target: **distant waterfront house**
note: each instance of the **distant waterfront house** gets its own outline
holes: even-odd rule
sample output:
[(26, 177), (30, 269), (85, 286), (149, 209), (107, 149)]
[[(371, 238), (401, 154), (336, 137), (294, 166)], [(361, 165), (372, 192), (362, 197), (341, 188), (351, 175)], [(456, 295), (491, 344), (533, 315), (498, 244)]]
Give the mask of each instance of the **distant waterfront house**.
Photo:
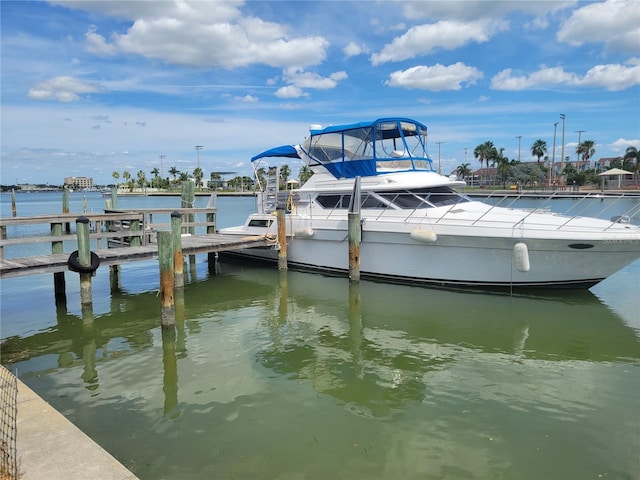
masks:
[(621, 157), (603, 157), (596, 161), (596, 170), (599, 171), (605, 171), (612, 167), (611, 166), (612, 162), (619, 159)]
[(64, 180), (64, 186), (70, 188), (84, 189), (85, 188), (93, 188), (93, 177), (65, 177)]

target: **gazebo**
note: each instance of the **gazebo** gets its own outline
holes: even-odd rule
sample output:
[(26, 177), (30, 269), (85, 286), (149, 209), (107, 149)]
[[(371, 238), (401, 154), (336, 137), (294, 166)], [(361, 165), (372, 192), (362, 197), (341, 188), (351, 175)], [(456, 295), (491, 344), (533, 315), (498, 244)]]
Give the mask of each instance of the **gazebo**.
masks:
[(604, 177), (613, 177), (617, 176), (618, 180), (618, 190), (621, 186), (621, 179), (623, 175), (633, 175), (633, 173), (622, 169), (617, 168), (613, 168), (598, 174), (598, 176), (603, 177), (603, 190), (604, 188)]

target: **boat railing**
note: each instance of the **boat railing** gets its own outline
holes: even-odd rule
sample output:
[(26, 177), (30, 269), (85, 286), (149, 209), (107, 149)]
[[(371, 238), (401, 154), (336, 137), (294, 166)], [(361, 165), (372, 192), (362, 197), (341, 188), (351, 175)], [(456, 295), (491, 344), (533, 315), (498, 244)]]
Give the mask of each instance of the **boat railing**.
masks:
[[(513, 194), (495, 193), (486, 194), (485, 199), (493, 203), (474, 218), (461, 219), (460, 224), (475, 225), (483, 221), (489, 225), (492, 221), (486, 218), (498, 208), (518, 208), (526, 213), (514, 222), (514, 227), (527, 221), (534, 213), (553, 213), (566, 216), (566, 220), (555, 227), (559, 230), (570, 226), (572, 221), (581, 217), (594, 217), (611, 221), (606, 230), (621, 222), (640, 224), (640, 196), (626, 195), (605, 195), (590, 193), (569, 197), (561, 193), (555, 192), (544, 195), (524, 193)], [(434, 224), (455, 222), (455, 216), (451, 213), (457, 213), (470, 198), (460, 196), (456, 201), (451, 201), (451, 195), (446, 193), (431, 193), (427, 201), (443, 207), (443, 202), (452, 202), (436, 216), (426, 215), (422, 212), (432, 212), (434, 207), (426, 207), (424, 201), (413, 208), (404, 208), (405, 215), (398, 215), (399, 208), (393, 205), (399, 203), (411, 206), (411, 201), (419, 203), (415, 194), (403, 193), (408, 197), (399, 202), (398, 197), (394, 197), (394, 202), (374, 207), (363, 205), (363, 211), (376, 212), (373, 221), (379, 220), (408, 223), (413, 222), (418, 218)], [(344, 201), (332, 207), (325, 217), (329, 219), (344, 215), (346, 205)], [(447, 196), (446, 200), (439, 202), (435, 199), (439, 196)], [(629, 206), (623, 201), (638, 199)], [(532, 206), (526, 204), (534, 199), (538, 203)], [(573, 201), (570, 205), (563, 204), (562, 200)], [(499, 222), (503, 228), (505, 223)], [(602, 204), (598, 209), (598, 203)]]

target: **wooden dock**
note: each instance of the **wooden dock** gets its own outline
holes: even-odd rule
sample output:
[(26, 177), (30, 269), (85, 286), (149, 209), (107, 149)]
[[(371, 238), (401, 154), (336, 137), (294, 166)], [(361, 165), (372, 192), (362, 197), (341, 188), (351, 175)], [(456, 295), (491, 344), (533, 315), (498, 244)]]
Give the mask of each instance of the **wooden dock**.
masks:
[[(207, 214), (207, 222), (183, 222), (182, 226), (186, 231), (197, 226), (206, 228), (209, 233), (199, 235), (183, 234), (181, 238), (183, 255), (188, 256), (203, 253), (211, 253), (228, 251), (246, 248), (267, 247), (273, 244), (273, 240), (263, 236), (252, 236), (235, 238), (214, 233), (214, 209), (149, 209), (145, 211), (125, 211), (118, 213), (94, 214), (84, 215), (92, 223), (91, 239), (97, 247), (93, 250), (100, 260), (100, 265), (117, 265), (130, 262), (158, 259), (158, 246), (155, 240), (155, 232), (166, 227), (167, 223), (153, 223), (149, 220), (154, 215), (167, 214), (178, 210), (185, 218), (198, 213)], [(63, 243), (78, 242), (74, 233), (62, 234), (62, 225), (73, 224), (83, 214), (63, 214), (32, 217), (0, 218), (0, 278), (16, 277), (35, 274), (63, 272), (69, 270), (68, 261), (70, 253), (78, 247), (66, 247), (71, 251), (8, 259), (4, 258), (4, 248), (13, 245), (48, 243), (52, 244), (52, 252), (61, 251)], [(50, 225), (51, 235), (16, 236), (8, 238), (6, 229), (12, 226), (43, 224)]]
[[(182, 237), (182, 249), (184, 255), (194, 255), (200, 253), (211, 253), (235, 250), (245, 248), (264, 247), (273, 244), (273, 240), (260, 236), (240, 237), (236, 239), (230, 239), (227, 235), (209, 234), (205, 235), (187, 236)], [(70, 253), (42, 255), (10, 259), (0, 259), (0, 278), (6, 278), (36, 274), (60, 272), (69, 270), (67, 263)], [(96, 251), (102, 265), (116, 265), (136, 261), (142, 261), (158, 258), (158, 249), (156, 243), (146, 245), (111, 248)]]

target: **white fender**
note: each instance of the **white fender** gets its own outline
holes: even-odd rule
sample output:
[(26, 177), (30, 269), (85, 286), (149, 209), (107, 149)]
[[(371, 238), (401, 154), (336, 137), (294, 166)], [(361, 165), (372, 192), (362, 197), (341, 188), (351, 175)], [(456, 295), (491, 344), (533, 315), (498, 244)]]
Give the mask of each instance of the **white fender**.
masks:
[(313, 236), (314, 232), (312, 228), (310, 227), (300, 227), (295, 230), (294, 234), (298, 237), (305, 238), (309, 238)]
[(410, 236), (414, 240), (427, 243), (433, 243), (437, 241), (437, 233), (432, 229), (425, 229), (417, 227), (411, 231)]
[(514, 245), (513, 251), (513, 255), (514, 263), (516, 269), (521, 272), (528, 272), (530, 269), (530, 263), (527, 245), (523, 242), (519, 242)]

